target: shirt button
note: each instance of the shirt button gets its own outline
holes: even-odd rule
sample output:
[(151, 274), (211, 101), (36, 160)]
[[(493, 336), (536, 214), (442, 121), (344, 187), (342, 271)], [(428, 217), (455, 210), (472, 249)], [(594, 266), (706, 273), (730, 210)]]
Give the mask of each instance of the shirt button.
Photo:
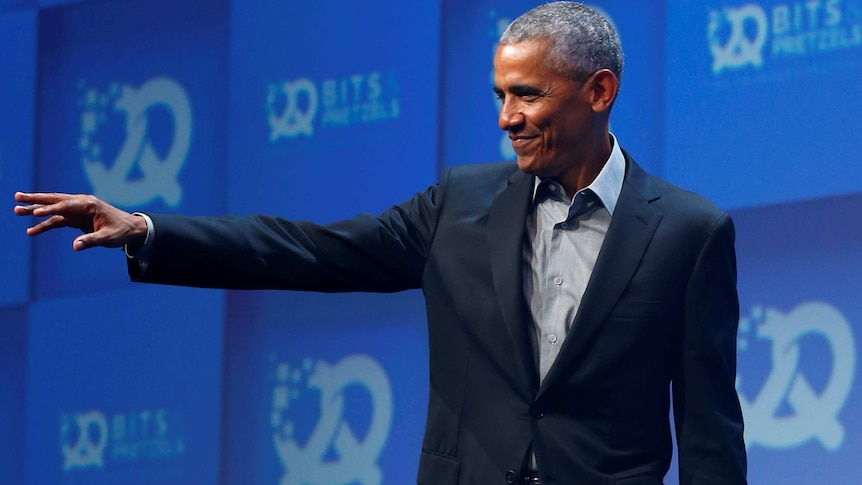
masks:
[(557, 336), (554, 334), (552, 334), (548, 336), (548, 341), (552, 344), (556, 343), (557, 341)]
[(555, 277), (553, 281), (554, 281), (555, 285), (559, 286), (561, 285), (563, 281), (561, 277)]
[(506, 483), (509, 484), (513, 484), (517, 483), (517, 477), (518, 479), (517, 473), (513, 470), (508, 470), (506, 473)]

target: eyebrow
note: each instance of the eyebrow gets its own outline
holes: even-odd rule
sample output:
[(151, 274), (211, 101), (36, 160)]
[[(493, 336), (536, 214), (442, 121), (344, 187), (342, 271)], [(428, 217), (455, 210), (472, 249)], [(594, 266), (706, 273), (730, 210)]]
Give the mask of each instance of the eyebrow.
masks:
[[(537, 87), (531, 85), (521, 84), (516, 84), (518, 85), (513, 85), (508, 88), (508, 91), (517, 96), (520, 95), (536, 95), (541, 94), (544, 92)], [(505, 90), (495, 85), (493, 89), (496, 94), (503, 94)]]

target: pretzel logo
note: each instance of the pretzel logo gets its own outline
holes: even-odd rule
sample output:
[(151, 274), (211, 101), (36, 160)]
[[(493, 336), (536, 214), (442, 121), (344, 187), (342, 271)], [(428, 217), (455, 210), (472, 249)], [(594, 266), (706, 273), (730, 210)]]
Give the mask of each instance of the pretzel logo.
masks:
[[(272, 420), (274, 445), (279, 458), (285, 469), (280, 485), (338, 485), (350, 483), (365, 485), (380, 485), (383, 481), (382, 473), (376, 462), (387, 440), (392, 420), (392, 391), (386, 372), (374, 359), (365, 355), (351, 355), (332, 365), (326, 362), (306, 359), (301, 367), (292, 369), (286, 364), (279, 364), (277, 372), (277, 384), (274, 391)], [(291, 404), (302, 396), (319, 392), (320, 417), (309, 438), (300, 444), (294, 421), (288, 419)], [(372, 410), (368, 430), (360, 438), (345, 417), (345, 391), (349, 388), (364, 389), (370, 398)], [(334, 451), (338, 460), (326, 459), (329, 450)]]
[(763, 56), (762, 51), (766, 41), (769, 28), (767, 16), (762, 7), (752, 4), (748, 4), (738, 8), (726, 8), (720, 11), (716, 10), (711, 11), (708, 27), (708, 38), (710, 51), (713, 57), (712, 71), (716, 74), (727, 68), (740, 68), (747, 65), (759, 67), (763, 64)]
[[(739, 397), (746, 424), (745, 439), (747, 446), (757, 444), (772, 448), (791, 448), (813, 438), (830, 450), (837, 450), (843, 442), (844, 428), (838, 418), (851, 389), (855, 370), (855, 346), (851, 327), (839, 311), (826, 303), (810, 302), (799, 306), (787, 314), (771, 309), (756, 308), (751, 317), (740, 321), (740, 350), (744, 350), (748, 343), (746, 335), (754, 330), (757, 337), (771, 342), (771, 371), (762, 387), (753, 400), (749, 400), (740, 392)], [(820, 391), (812, 385), (798, 365), (801, 357), (800, 338), (814, 335), (825, 341), (830, 348), (832, 365), (827, 384)], [(779, 413), (785, 403), (793, 410), (793, 414)], [(737, 388), (743, 379), (737, 375)]]
[[(313, 121), (318, 108), (318, 93), (315, 84), (307, 78), (302, 78), (291, 82), (270, 85), (267, 100), (267, 116), (270, 127), (270, 141), (274, 142), (281, 138), (293, 138), (300, 135), (311, 137), (313, 133)], [(304, 96), (306, 103), (300, 103)], [(278, 108), (283, 103), (280, 112)]]
[[(84, 96), (80, 145), (83, 166), (87, 176), (93, 186), (95, 195), (111, 203), (128, 207), (139, 206), (161, 197), (168, 206), (175, 207), (180, 203), (182, 192), (177, 177), (186, 160), (192, 136), (192, 114), (189, 99), (184, 89), (172, 79), (161, 77), (150, 80), (138, 88), (128, 85), (113, 84), (106, 94), (93, 89), (87, 90)], [(108, 120), (108, 108), (125, 114), (125, 138), (113, 163), (105, 162), (102, 146), (96, 136), (101, 126)], [(173, 119), (173, 136), (171, 144), (164, 157), (160, 156), (150, 139), (148, 111), (157, 106), (167, 109)]]
[(104, 468), (104, 452), (108, 438), (108, 423), (103, 414), (97, 411), (63, 416), (60, 429), (61, 441), (61, 450), (64, 457), (63, 469), (67, 472), (76, 468)]

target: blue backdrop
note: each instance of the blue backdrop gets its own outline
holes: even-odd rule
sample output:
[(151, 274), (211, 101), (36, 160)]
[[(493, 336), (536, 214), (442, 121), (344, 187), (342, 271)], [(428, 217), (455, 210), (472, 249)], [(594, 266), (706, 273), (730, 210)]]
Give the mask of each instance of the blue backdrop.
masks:
[(855, 192), (862, 189), (862, 167), (856, 161), (860, 139), (857, 133), (857, 114), (862, 106), (862, 86), (856, 82), (862, 71), (862, 0), (798, 2), (767, 0), (757, 3), (668, 1), (668, 25), (675, 26), (667, 31), (666, 94), (666, 176), (705, 195), (727, 209)]
[[(118, 2), (80, 2), (39, 11), (39, 82), (37, 96), (38, 135), (37, 140), (36, 190), (62, 186), (64, 191), (92, 193), (128, 210), (171, 211), (200, 214), (224, 211), (226, 146), (228, 6), (226, 1), (199, 2), (187, 0), (129, 0)], [(112, 262), (114, 254), (99, 252), (68, 259), (69, 240), (61, 234), (49, 234), (34, 244), (35, 299), (42, 299), (110, 289), (128, 283), (123, 269)], [(76, 284), (82, 274), (88, 274), (87, 285)], [(108, 271), (91, 271), (98, 266)]]
[[(0, 0), (0, 188), (10, 198), (15, 190), (92, 192), (128, 210), (197, 214), (266, 213), (325, 222), (367, 211), (377, 213), (431, 184), (446, 166), (514, 158), (497, 124), (498, 105), (492, 91), (492, 59), (498, 36), (510, 20), (539, 1), (508, 0), (372, 1), (360, 5), (337, 0), (299, 3), (268, 0)], [(421, 293), (325, 295), (284, 292), (233, 292), (137, 286), (129, 283), (120, 250), (71, 251), (72, 232), (60, 231), (32, 240), (23, 235), (29, 221), (6, 212), (0, 219), (0, 463), (0, 484), (63, 484), (398, 484), (414, 482), (427, 404), (427, 346)], [(595, 0), (620, 31), (627, 65), (610, 127), (622, 144), (646, 170), (707, 196), (731, 213), (736, 221), (741, 312), (737, 387), (745, 414), (751, 483), (852, 483), (862, 448), (862, 396), (857, 377), (862, 311), (856, 292), (861, 280), (862, 140), (857, 134), (862, 103), (862, 0), (710, 0), (706, 2)], [(665, 482), (678, 482), (673, 467)]]
[(155, 484), (217, 483), (218, 471), (222, 384), (221, 378), (224, 310), (224, 291), (149, 287), (40, 301), (31, 305), (28, 319), (27, 366), (26, 483), (53, 484), (100, 483)]
[[(36, 61), (36, 12), (24, 10), (0, 15), (0, 57), (5, 75), (0, 75), (0, 104), (3, 108), (0, 112), (0, 145), (0, 190), (10, 195), (23, 186), (32, 185), (33, 159), (33, 147), (32, 143), (34, 126), (33, 99), (35, 91)], [(19, 237), (3, 237), (0, 265), (4, 270), (4, 277), (0, 279), (0, 306), (26, 302), (29, 294), (30, 270), (29, 266), (31, 249), (29, 242)], [(20, 234), (28, 226), (27, 221), (20, 221), (8, 214), (0, 219), (0, 233), (5, 234)]]

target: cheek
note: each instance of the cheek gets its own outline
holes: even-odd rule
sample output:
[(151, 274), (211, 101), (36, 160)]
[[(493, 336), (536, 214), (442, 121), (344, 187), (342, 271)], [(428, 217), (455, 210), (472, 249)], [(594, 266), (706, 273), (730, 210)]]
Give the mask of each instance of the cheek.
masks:
[(550, 130), (558, 145), (571, 145), (578, 144), (584, 137), (587, 124), (582, 117), (575, 116), (570, 114), (569, 116), (561, 116), (558, 121)]
[(546, 116), (540, 112), (528, 114), (525, 113), (528, 127), (530, 128), (544, 139), (549, 138), (552, 134), (553, 128), (553, 124), (551, 124)]

